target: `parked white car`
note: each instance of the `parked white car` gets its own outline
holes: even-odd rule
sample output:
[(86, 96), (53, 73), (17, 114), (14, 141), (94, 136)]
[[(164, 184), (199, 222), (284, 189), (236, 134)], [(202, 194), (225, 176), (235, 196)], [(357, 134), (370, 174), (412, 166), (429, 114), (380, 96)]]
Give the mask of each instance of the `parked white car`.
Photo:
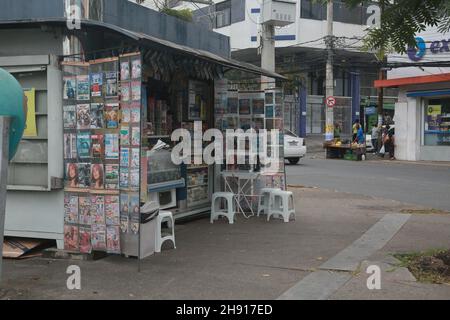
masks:
[(284, 130), (284, 158), (290, 162), (290, 164), (297, 164), (301, 158), (305, 157), (307, 151), (305, 139), (299, 137), (295, 134), (288, 130)]

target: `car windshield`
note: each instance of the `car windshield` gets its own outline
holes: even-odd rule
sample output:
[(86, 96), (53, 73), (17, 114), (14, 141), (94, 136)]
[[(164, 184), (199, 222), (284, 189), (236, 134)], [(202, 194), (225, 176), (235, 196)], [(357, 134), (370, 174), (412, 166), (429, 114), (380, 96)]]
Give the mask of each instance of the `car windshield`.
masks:
[(289, 130), (285, 129), (284, 132), (285, 135), (293, 136), (294, 137), (298, 137), (298, 136)]

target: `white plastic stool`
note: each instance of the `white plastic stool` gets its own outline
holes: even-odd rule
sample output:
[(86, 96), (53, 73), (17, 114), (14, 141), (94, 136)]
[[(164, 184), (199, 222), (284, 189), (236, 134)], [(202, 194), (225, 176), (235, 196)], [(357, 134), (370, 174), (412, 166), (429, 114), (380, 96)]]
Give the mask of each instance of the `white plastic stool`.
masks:
[[(212, 223), (220, 217), (218, 216), (224, 216), (228, 218), (229, 224), (234, 224), (235, 207), (235, 203), (234, 194), (230, 192), (218, 192), (213, 194), (212, 199), (211, 213), (210, 222)], [(226, 200), (226, 208), (221, 209), (221, 200)]]
[(266, 188), (261, 189), (258, 205), (257, 217), (258, 216), (259, 218), (261, 211), (264, 214), (268, 215), (273, 203), (273, 194), (271, 194), (275, 191), (279, 191), (281, 189)]
[[(159, 213), (156, 219), (157, 219), (156, 231), (155, 236), (155, 252), (160, 253), (161, 251), (162, 244), (167, 240), (171, 240), (172, 241), (174, 245), (174, 249), (176, 249), (175, 241), (174, 220), (172, 213), (173, 212), (165, 211), (159, 211)], [(166, 221), (169, 223), (169, 227), (171, 228), (171, 234), (166, 236), (162, 237), (161, 228), (162, 223)]]
[(268, 214), (267, 221), (269, 221), (272, 215), (281, 215), (283, 218), (285, 223), (289, 222), (291, 215), (293, 215), (295, 221), (295, 210), (293, 194), (291, 191), (276, 190), (272, 192), (272, 207)]

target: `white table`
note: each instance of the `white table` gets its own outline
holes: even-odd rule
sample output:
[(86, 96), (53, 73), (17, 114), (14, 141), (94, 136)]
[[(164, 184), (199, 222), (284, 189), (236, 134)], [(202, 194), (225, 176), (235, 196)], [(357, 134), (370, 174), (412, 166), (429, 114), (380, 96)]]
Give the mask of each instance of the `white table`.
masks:
[[(224, 191), (231, 192), (235, 194), (235, 198), (239, 211), (243, 214), (245, 218), (249, 218), (255, 215), (253, 208), (252, 202), (253, 202), (251, 198), (259, 196), (253, 194), (254, 182), (260, 176), (260, 172), (238, 171), (222, 171), (221, 174), (224, 180)], [(250, 209), (252, 215), (246, 215), (246, 213), (243, 209), (241, 205), (241, 200), (245, 201)], [(235, 191), (230, 183), (230, 179), (237, 180), (237, 187)], [(247, 186), (251, 186), (251, 193), (249, 194), (245, 191)]]

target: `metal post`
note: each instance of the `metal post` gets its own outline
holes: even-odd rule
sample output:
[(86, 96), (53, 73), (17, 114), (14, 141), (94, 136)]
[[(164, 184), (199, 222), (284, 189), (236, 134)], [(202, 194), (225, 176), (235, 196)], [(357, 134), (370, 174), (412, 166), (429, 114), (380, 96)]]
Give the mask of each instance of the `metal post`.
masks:
[[(327, 47), (327, 51), (326, 76), (326, 98), (334, 96), (334, 78), (333, 69), (334, 57), (333, 49), (334, 45), (333, 24), (333, 0), (328, 0), (327, 7), (327, 39), (326, 43)], [(334, 111), (331, 107), (325, 106), (326, 110), (326, 119), (325, 140), (330, 141), (334, 139)]]
[[(275, 72), (275, 27), (268, 23), (261, 24), (261, 68), (265, 69), (272, 72)], [(267, 89), (271, 87), (275, 87), (274, 79), (262, 75), (261, 80), (262, 83), (261, 88), (262, 90)], [(261, 5), (261, 18), (264, 13), (265, 0)], [(262, 17), (260, 21), (263, 21)]]
[(5, 217), (6, 203), (7, 181), (7, 176), (9, 157), (9, 139), (10, 117), (0, 116), (0, 247), (0, 280), (1, 282), (2, 269), (3, 251), (4, 231)]

